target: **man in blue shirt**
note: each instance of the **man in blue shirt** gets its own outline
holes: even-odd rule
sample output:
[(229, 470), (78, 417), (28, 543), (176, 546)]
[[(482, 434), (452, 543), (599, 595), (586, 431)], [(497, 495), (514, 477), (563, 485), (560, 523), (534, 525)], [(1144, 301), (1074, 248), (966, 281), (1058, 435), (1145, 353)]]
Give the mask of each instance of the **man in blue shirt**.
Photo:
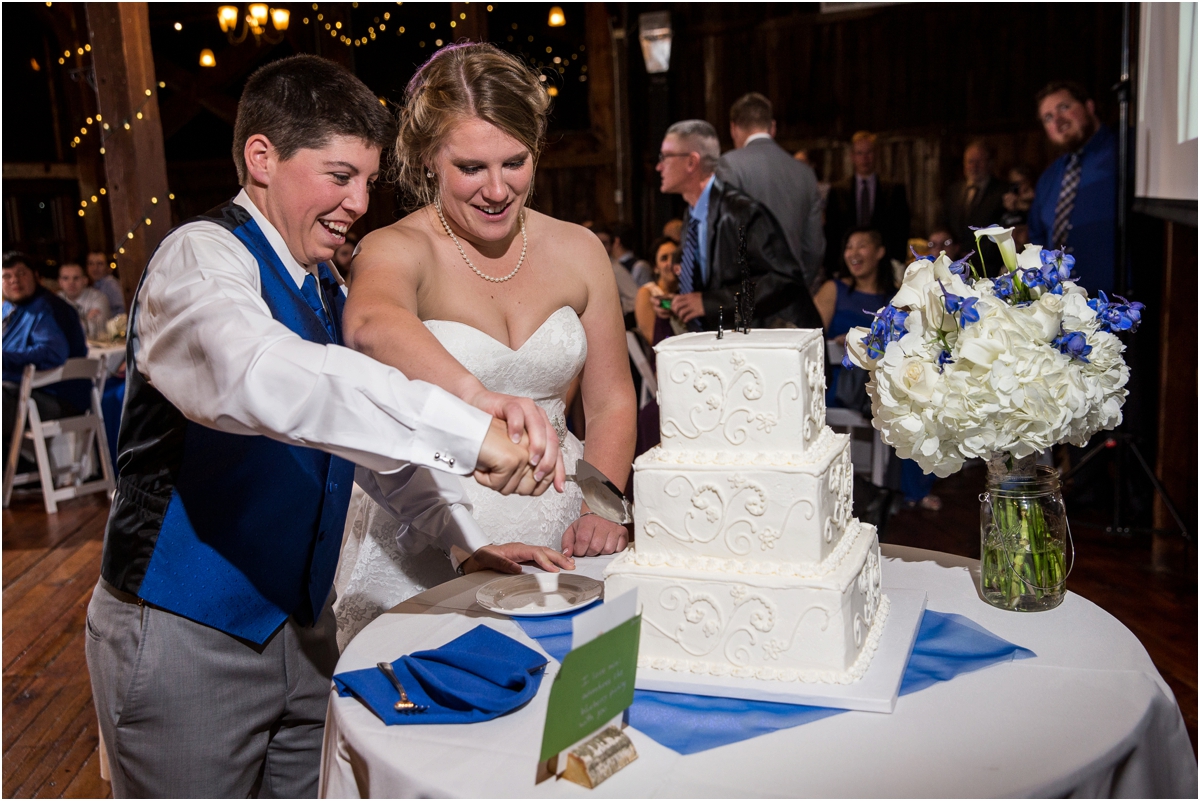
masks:
[[(5, 449), (12, 440), (18, 401), (19, 386), (25, 366), (32, 364), (39, 370), (47, 370), (63, 365), (67, 358), (87, 356), (87, 343), (78, 315), (68, 303), (41, 287), (27, 257), (19, 254), (6, 254), (3, 259), (3, 426)], [(80, 413), (89, 406), (89, 390), (87, 381), (72, 381), (48, 386), (31, 392), (42, 419), (55, 419)]]
[(1117, 206), (1117, 141), (1113, 131), (1098, 121), (1093, 100), (1081, 85), (1069, 81), (1054, 81), (1037, 94), (1038, 117), (1052, 143), (1066, 151), (1045, 170), (1037, 182), (1035, 198), (1029, 213), (1028, 230), (1030, 242), (1049, 248), (1064, 248), (1076, 258), (1075, 270), (1082, 285), (1094, 296), (1098, 289), (1111, 294), (1115, 280), (1115, 226)]

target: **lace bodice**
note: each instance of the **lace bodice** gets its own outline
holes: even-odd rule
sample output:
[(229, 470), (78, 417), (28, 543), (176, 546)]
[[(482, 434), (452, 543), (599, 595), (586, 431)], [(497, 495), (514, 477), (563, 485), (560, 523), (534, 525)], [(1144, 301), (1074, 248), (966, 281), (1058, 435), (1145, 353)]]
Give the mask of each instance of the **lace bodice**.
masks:
[[(552, 313), (525, 343), (515, 350), (467, 324), (451, 321), (431, 320), (424, 323), (444, 347), (491, 391), (531, 398), (543, 408), (558, 431), (568, 473), (572, 471), (584, 448), (565, 426), (565, 394), (575, 376), (582, 370), (587, 354), (586, 335), (573, 308), (565, 306)], [(364, 494), (350, 510), (337, 583), (338, 642), (341, 648), (372, 619), (410, 596), (455, 577), (448, 558), (434, 547), (415, 553), (398, 534), (398, 523), (381, 507)], [(493, 543), (522, 542), (560, 548), (562, 534), (580, 512), (581, 496), (573, 483), (561, 495), (551, 488), (540, 497), (503, 496), (466, 477), (460, 477), (474, 517)]]

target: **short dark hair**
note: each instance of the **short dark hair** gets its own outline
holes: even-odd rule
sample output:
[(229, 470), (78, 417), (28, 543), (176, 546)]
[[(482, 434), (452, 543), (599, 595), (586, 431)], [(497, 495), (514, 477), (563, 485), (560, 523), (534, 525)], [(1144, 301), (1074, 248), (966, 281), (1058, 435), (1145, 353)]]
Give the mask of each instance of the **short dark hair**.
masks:
[(1035, 96), (1035, 112), (1045, 98), (1052, 94), (1062, 91), (1067, 91), (1077, 102), (1084, 104), (1092, 99), (1090, 94), (1082, 84), (1071, 80), (1054, 80), (1045, 85)]
[(18, 264), (22, 264), (36, 274), (35, 262), (27, 255), (18, 251), (9, 251), (3, 254), (2, 269), (10, 269), (14, 267)]
[(734, 102), (730, 110), (730, 121), (744, 130), (756, 129), (767, 130), (774, 119), (771, 101), (759, 92), (751, 92), (744, 95)]
[(323, 148), (332, 136), (339, 135), (357, 138), (382, 149), (390, 144), (394, 135), (394, 119), (366, 85), (346, 69), (328, 60), (313, 55), (296, 55), (270, 63), (256, 71), (247, 82), (238, 105), (232, 152), (241, 185), (248, 181), (244, 152), (246, 143), (252, 135), (261, 134), (267, 137), (283, 160), (289, 159), (301, 149)]

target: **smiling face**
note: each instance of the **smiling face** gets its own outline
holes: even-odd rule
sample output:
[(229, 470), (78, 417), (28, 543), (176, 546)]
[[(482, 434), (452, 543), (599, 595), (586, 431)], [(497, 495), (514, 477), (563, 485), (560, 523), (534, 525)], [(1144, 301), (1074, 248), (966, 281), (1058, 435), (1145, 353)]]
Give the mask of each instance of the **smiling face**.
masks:
[(877, 268), (885, 253), (885, 248), (875, 242), (868, 233), (857, 232), (849, 236), (844, 252), (844, 258), (850, 273), (857, 281), (872, 278), (876, 275)]
[(1090, 100), (1082, 104), (1068, 90), (1060, 90), (1045, 97), (1039, 105), (1038, 114), (1048, 137), (1055, 145), (1069, 149), (1076, 149), (1090, 139), (1098, 124), (1094, 111), (1094, 103)]
[(667, 286), (678, 280), (672, 262), (672, 256), (679, 247), (674, 242), (668, 241), (660, 245), (655, 256), (655, 272), (658, 282), (662, 286)]
[(82, 267), (77, 264), (63, 264), (60, 268), (58, 280), (59, 286), (68, 299), (74, 301), (80, 296), (88, 284)]
[(498, 242), (514, 234), (518, 229), (519, 212), (523, 209), (532, 183), (534, 168), (532, 156), (527, 147), (494, 125), (477, 118), (468, 118), (455, 123), (431, 168), (437, 177), (442, 210), (447, 220), (457, 233), (477, 242)]
[(246, 189), (258, 207), (281, 234), (291, 254), (301, 265), (310, 266), (332, 259), (335, 252), (345, 241), (345, 234), (354, 222), (367, 210), (370, 192), (379, 172), (380, 149), (360, 139), (338, 135), (331, 136), (327, 145), (318, 149), (302, 148), (287, 160), (281, 160), (264, 135), (256, 134), (246, 142), (247, 169), (251, 179)]

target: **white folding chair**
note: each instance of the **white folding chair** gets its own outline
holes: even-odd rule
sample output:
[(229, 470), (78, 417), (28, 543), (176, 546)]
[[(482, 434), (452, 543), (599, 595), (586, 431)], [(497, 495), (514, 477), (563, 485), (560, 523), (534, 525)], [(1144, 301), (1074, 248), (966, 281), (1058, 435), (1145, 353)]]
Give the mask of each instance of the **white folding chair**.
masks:
[(626, 334), (628, 353), (642, 379), (638, 409), (642, 409), (652, 400), (656, 398), (657, 392), (657, 382), (655, 372), (649, 362), (642, 345), (642, 340), (638, 333), (627, 329)]
[[(19, 391), (17, 414), (3, 479), (3, 507), (8, 508), (14, 487), (40, 481), (46, 512), (56, 514), (58, 501), (102, 491), (110, 492), (116, 487), (101, 407), (102, 388), (107, 374), (104, 359), (72, 358), (59, 368), (37, 372), (32, 364), (25, 368)], [(32, 395), (32, 390), (62, 381), (84, 379), (92, 383), (90, 409), (75, 417), (43, 421)], [(17, 474), (21, 445), (31, 439), (36, 458), (37, 472)], [(74, 440), (66, 450), (66, 464), (57, 464), (47, 444), (51, 439), (64, 434), (74, 435)], [(99, 459), (101, 478), (91, 481), (84, 481), (94, 470), (95, 458)]]
[[(826, 422), (832, 429), (844, 429), (851, 435), (851, 460), (856, 473), (869, 476), (871, 482), (877, 486), (884, 486), (889, 449), (869, 419), (860, 413), (850, 409), (831, 407), (826, 409)], [(831, 363), (840, 365), (845, 351), (844, 346), (833, 340), (827, 340), (827, 355)], [(855, 437), (855, 431), (867, 431), (870, 435), (870, 443), (865, 442)]]

